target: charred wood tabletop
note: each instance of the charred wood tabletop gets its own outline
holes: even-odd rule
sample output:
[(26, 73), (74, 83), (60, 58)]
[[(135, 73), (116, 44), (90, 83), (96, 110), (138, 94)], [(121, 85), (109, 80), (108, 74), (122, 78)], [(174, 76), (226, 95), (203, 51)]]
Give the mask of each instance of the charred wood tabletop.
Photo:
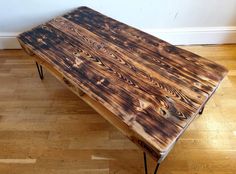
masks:
[[(74, 92), (80, 96), (91, 105), (116, 127), (119, 129), (129, 138), (146, 152), (152, 155), (155, 159), (160, 160), (169, 151), (176, 141), (201, 110), (207, 101), (215, 91), (227, 72), (224, 67), (190, 52), (176, 47), (158, 38), (110, 18), (87, 7), (81, 7), (64, 15), (53, 19), (48, 22), (19, 35), (18, 39), (22, 46), (28, 53), (34, 57), (36, 61), (50, 71), (59, 79), (63, 82)], [(86, 96), (82, 95), (84, 92)]]

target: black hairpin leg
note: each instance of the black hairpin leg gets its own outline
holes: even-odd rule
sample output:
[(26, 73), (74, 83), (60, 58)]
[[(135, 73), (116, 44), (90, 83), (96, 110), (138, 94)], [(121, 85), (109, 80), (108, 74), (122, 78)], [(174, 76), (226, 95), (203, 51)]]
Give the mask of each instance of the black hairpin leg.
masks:
[(199, 112), (200, 116), (202, 114), (204, 110), (204, 105)]
[[(147, 163), (146, 157), (146, 153), (144, 152), (143, 151), (144, 159), (144, 164), (145, 174), (148, 174)], [(154, 174), (157, 174), (157, 171), (160, 165), (160, 163), (158, 162), (154, 171)]]
[(44, 77), (43, 72), (42, 66), (40, 65), (36, 62), (36, 64), (39, 76), (42, 81)]

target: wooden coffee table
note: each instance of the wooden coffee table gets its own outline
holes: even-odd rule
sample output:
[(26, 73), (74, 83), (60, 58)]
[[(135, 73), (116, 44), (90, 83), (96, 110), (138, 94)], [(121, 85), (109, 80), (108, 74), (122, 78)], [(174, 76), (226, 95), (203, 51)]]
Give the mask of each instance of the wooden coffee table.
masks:
[(53, 19), (48, 22), (19, 35), (18, 39), (22, 46), (28, 54), (32, 55), (36, 62), (40, 78), (43, 79), (43, 66), (75, 93), (91, 106), (114, 126), (118, 128), (121, 132), (142, 149), (144, 153), (145, 171), (147, 173), (146, 153), (150, 154), (153, 158), (157, 160), (157, 166), (154, 173), (156, 173), (158, 166), (172, 148), (178, 139), (198, 114), (202, 112), (205, 104), (215, 91), (227, 72), (225, 68), (209, 60), (190, 52), (176, 47), (160, 39), (103, 15), (87, 7), (81, 7), (64, 15)]

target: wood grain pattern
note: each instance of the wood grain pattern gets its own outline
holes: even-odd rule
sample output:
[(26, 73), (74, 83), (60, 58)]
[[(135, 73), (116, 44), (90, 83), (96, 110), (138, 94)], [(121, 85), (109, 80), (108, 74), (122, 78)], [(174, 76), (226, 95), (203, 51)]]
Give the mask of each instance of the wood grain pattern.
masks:
[[(73, 89), (77, 88), (81, 90), (94, 100), (98, 101), (107, 109), (136, 136), (134, 141), (126, 132), (122, 132), (138, 145), (140, 139), (146, 140), (140, 144), (144, 150), (152, 153), (155, 158), (160, 154), (167, 152), (195, 117), (206, 102), (214, 92), (225, 75), (227, 71), (224, 67), (190, 52), (184, 50), (171, 45), (168, 43), (136, 29), (114, 20), (86, 7), (81, 7), (61, 17), (56, 18), (27, 32), (21, 34), (18, 38), (23, 47), (36, 55), (38, 60), (57, 75), (68, 85), (73, 85)], [(112, 123), (116, 126), (116, 122)]]

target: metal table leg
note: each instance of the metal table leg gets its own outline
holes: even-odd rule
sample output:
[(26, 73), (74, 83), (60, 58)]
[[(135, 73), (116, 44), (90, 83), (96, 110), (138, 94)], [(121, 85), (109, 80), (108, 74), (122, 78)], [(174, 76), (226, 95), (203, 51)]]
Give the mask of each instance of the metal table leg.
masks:
[[(146, 157), (146, 153), (144, 152), (143, 151), (144, 159), (144, 164), (145, 174), (148, 174), (147, 163)], [(160, 164), (158, 161), (155, 169), (154, 172), (154, 174), (157, 174), (157, 171), (160, 165)]]
[(40, 65), (36, 62), (36, 64), (39, 76), (42, 81), (44, 78), (42, 66)]
[(203, 106), (199, 112), (200, 115), (203, 113), (204, 109), (205, 106)]

